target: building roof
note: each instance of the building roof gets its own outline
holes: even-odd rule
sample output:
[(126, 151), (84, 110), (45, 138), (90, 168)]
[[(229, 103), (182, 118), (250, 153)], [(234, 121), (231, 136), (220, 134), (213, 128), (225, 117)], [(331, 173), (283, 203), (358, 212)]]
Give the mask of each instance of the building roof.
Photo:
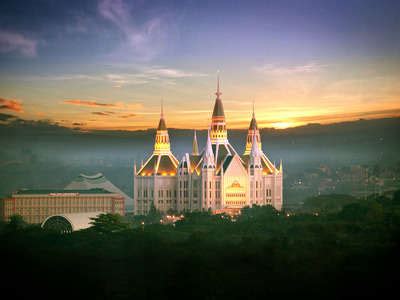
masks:
[(21, 189), (14, 193), (14, 195), (32, 195), (53, 194), (72, 194), (76, 193), (81, 194), (114, 194), (113, 192), (106, 190), (102, 188), (93, 188), (91, 189)]
[[(270, 174), (274, 173), (278, 171), (276, 167), (274, 165), (262, 151), (261, 153), (261, 164), (263, 169), (263, 173)], [(247, 168), (250, 161), (250, 155), (246, 154), (248, 155), (242, 155), (241, 157), (244, 163), (244, 166)]]
[(140, 169), (138, 173), (139, 176), (166, 175), (175, 175), (177, 170), (178, 164), (178, 160), (171, 154), (153, 154)]
[(105, 190), (122, 195), (125, 199), (125, 205), (129, 210), (133, 205), (133, 199), (126, 194), (107, 179), (102, 173), (98, 173), (93, 175), (87, 175), (82, 173), (77, 177), (64, 188), (67, 190), (72, 190), (76, 189), (87, 190), (96, 189), (96, 188)]

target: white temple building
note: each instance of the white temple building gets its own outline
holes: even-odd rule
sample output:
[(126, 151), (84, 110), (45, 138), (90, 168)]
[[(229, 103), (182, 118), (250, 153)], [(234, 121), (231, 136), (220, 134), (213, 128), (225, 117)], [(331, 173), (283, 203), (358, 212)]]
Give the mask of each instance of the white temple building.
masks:
[(138, 170), (134, 165), (134, 208), (135, 214), (146, 215), (153, 204), (160, 212), (207, 211), (222, 211), (237, 210), (246, 206), (260, 205), (271, 205), (279, 211), (282, 207), (282, 200), (283, 177), (282, 162), (277, 168), (264, 153), (262, 149), (261, 139), (255, 116), (254, 109), (247, 136), (245, 152), (240, 156), (229, 142), (218, 79), (217, 89), (211, 124), (204, 149), (199, 154), (196, 133), (195, 131), (191, 153), (186, 153), (179, 162), (171, 151), (169, 137), (164, 115), (162, 109), (160, 120), (157, 128), (153, 153)]

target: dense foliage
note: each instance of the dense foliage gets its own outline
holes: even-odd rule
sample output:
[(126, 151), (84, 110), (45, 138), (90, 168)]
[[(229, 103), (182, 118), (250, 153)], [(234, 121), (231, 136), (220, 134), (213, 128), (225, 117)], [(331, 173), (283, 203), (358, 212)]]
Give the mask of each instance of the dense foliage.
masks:
[[(64, 235), (43, 231), (35, 226), (27, 226), (17, 219), (0, 227), (0, 249), (3, 260), (3, 293), (10, 292), (17, 298), (32, 296), (59, 298), (115, 299), (172, 298), (199, 299), (216, 299), (220, 298), (239, 299), (264, 298), (276, 299), (289, 298), (382, 298), (384, 294), (395, 292), (398, 285), (400, 221), (400, 191), (392, 197), (372, 196), (366, 199), (360, 199), (336, 195), (306, 200), (305, 211), (289, 212), (278, 212), (270, 207), (257, 207), (244, 209), (241, 215), (233, 222), (228, 216), (205, 213), (191, 213), (173, 225), (159, 225), (154, 215), (141, 225), (143, 221), (132, 220), (128, 229), (124, 220), (103, 216), (95, 221), (91, 229)], [(331, 205), (331, 198), (343, 205)]]

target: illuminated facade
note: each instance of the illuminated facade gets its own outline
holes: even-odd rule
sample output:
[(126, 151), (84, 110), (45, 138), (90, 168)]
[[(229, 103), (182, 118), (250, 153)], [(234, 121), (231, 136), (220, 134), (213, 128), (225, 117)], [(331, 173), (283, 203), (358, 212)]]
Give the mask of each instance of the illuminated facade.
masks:
[(98, 189), (78, 190), (21, 190), (13, 194), (10, 198), (0, 200), (0, 213), (3, 220), (8, 221), (12, 215), (20, 215), (28, 223), (38, 224), (43, 222), (46, 218), (52, 215), (60, 214), (83, 213), (95, 212), (116, 213), (124, 216), (124, 206), (125, 198), (119, 194), (96, 188)]
[(282, 162), (277, 168), (262, 151), (261, 139), (255, 116), (254, 108), (247, 136), (245, 152), (240, 156), (229, 142), (218, 79), (216, 98), (212, 116), (211, 126), (207, 136), (207, 141), (203, 150), (199, 154), (196, 133), (193, 138), (192, 154), (186, 153), (179, 162), (170, 150), (170, 141), (164, 115), (162, 110), (156, 134), (154, 149), (153, 153), (138, 170), (134, 165), (134, 209), (136, 214), (147, 214), (152, 205), (161, 212), (203, 211), (208, 210), (214, 211), (239, 209), (245, 206), (260, 205), (271, 205), (280, 211), (282, 207), (282, 181), (283, 177)]

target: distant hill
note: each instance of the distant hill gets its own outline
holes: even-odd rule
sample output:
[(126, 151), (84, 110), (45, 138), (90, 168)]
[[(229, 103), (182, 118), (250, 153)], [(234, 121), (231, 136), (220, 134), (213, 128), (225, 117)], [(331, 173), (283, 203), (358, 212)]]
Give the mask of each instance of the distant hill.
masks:
[[(132, 182), (132, 172), (134, 161), (139, 164), (152, 153), (155, 129), (136, 131), (83, 131), (78, 128), (72, 129), (47, 121), (25, 121), (9, 115), (0, 115), (0, 195), (4, 195), (18, 188), (61, 188), (81, 173), (92, 174), (102, 172), (113, 183), (131, 196)], [(400, 118), (388, 118), (386, 119), (363, 120), (325, 125), (315, 124), (280, 130), (268, 128), (261, 129), (263, 148), (272, 161), (283, 160), (285, 176), (296, 173), (300, 174), (310, 168), (323, 164), (333, 166), (345, 166), (353, 164), (369, 164), (390, 165), (399, 163), (400, 143), (398, 136), (400, 125)], [(177, 129), (169, 129), (173, 152), (179, 160), (184, 153), (191, 151), (193, 130)], [(244, 151), (247, 130), (228, 130), (229, 140), (240, 154)], [(197, 131), (200, 150), (205, 145), (206, 130)]]

